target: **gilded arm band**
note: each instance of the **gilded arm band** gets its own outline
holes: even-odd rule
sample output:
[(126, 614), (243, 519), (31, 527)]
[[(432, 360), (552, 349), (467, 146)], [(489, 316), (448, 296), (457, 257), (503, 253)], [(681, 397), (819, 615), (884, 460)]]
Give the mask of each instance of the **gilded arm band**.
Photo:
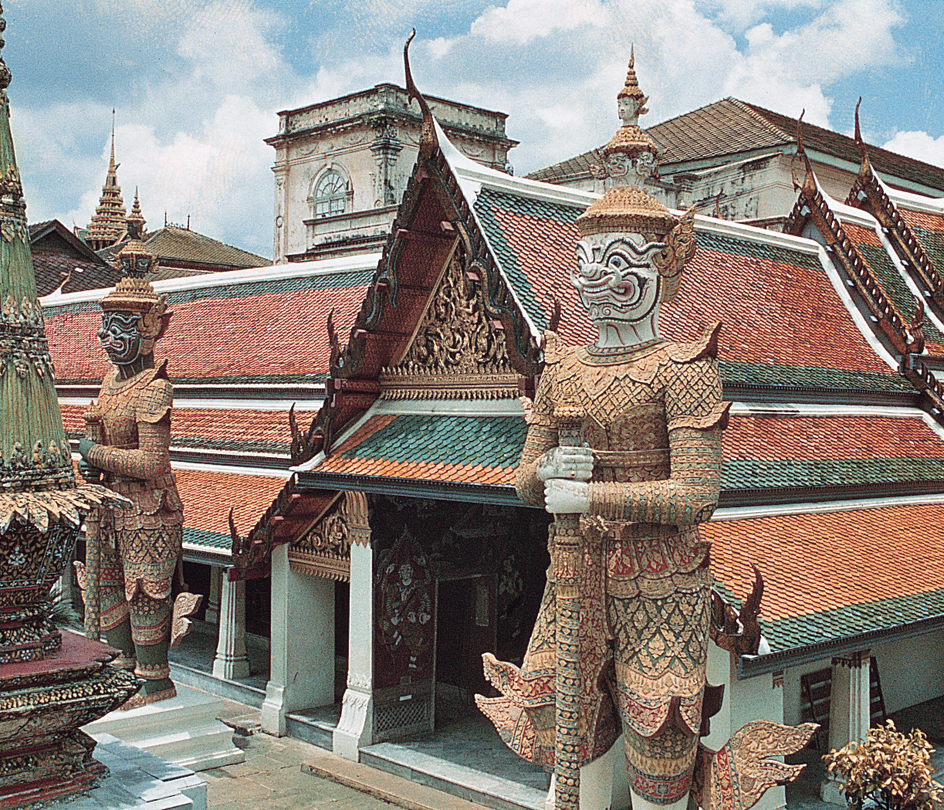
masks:
[(669, 432), (671, 459), (671, 475), (668, 479), (637, 483), (597, 482), (590, 484), (590, 513), (609, 520), (672, 525), (690, 525), (707, 520), (716, 506), (720, 488), (722, 430), (716, 427), (706, 430), (677, 428)]

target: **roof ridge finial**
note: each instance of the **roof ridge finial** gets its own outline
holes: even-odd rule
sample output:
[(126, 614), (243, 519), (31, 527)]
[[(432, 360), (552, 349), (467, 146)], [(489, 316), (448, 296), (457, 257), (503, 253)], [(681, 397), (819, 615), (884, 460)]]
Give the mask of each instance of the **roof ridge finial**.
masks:
[(855, 131), (854, 136), (862, 157), (859, 174), (860, 177), (867, 177), (871, 172), (870, 162), (867, 147), (861, 135), (859, 112), (862, 101), (862, 97), (860, 96), (856, 105), (855, 112)]
[(412, 75), (409, 60), (409, 47), (416, 34), (414, 27), (404, 46), (404, 57), (405, 77), (409, 99), (416, 100), (422, 112), (423, 120), (420, 138), (419, 153), (421, 158), (428, 159), (438, 150), (439, 145), (431, 110), (426, 100), (416, 87)]
[[(794, 190), (799, 191), (804, 198), (811, 199), (815, 195), (817, 188), (815, 177), (812, 166), (803, 144), (802, 122), (805, 114), (805, 109), (804, 107), (797, 122), (797, 150), (791, 162), (791, 172)], [(804, 179), (801, 184), (798, 178), (794, 166), (796, 158), (801, 156), (803, 158), (806, 172)]]

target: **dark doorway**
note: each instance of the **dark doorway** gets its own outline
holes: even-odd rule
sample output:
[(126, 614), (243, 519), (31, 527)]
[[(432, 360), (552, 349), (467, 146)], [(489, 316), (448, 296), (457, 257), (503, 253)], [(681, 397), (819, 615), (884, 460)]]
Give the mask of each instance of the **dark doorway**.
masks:
[(437, 727), (476, 711), (474, 696), (488, 691), (482, 664), (482, 654), (494, 650), (496, 641), (495, 576), (487, 574), (475, 574), (462, 577), (437, 580), (437, 630), (436, 655)]

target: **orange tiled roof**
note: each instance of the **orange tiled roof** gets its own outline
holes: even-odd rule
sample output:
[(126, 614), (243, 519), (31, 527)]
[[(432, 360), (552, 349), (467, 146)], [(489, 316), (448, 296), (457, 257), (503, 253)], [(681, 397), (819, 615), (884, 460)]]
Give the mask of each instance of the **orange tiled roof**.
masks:
[(725, 461), (742, 459), (785, 460), (908, 458), (944, 458), (944, 441), (920, 418), (899, 418), (868, 416), (808, 417), (733, 416), (724, 434), (723, 443)]
[[(288, 454), (291, 438), (287, 411), (261, 411), (241, 409), (214, 409), (178, 408), (173, 411), (172, 424), (173, 445), (212, 449), (241, 450), (252, 452), (274, 452)], [(60, 405), (66, 432), (76, 436), (84, 430), (83, 414), (86, 407), (75, 405)], [(296, 413), (299, 426), (307, 426), (315, 414), (301, 411)]]
[(179, 493), (184, 505), (185, 527), (224, 535), (229, 539), (228, 514), (231, 507), (234, 511), (234, 520), (238, 531), (243, 534), (248, 532), (285, 484), (284, 478), (177, 469), (175, 473)]
[[(328, 372), (330, 350), (326, 322), (332, 309), (339, 335), (349, 330), (362, 301), (370, 273), (357, 272), (345, 280), (309, 278), (267, 281), (167, 294), (168, 301), (174, 313), (166, 334), (157, 345), (155, 359), (169, 357), (168, 374), (174, 379), (208, 381), (228, 378), (322, 376)], [(108, 364), (95, 336), (101, 317), (97, 302), (71, 306), (47, 306), (46, 311), (46, 331), (58, 381), (95, 381), (104, 378)]]
[[(804, 644), (896, 624), (941, 612), (938, 592), (944, 579), (944, 543), (928, 528), (943, 525), (944, 504), (899, 506), (820, 514), (793, 515), (706, 523), (701, 529), (704, 538), (712, 542), (712, 572), (726, 589), (741, 598), (750, 592), (752, 581), (751, 563), (758, 565), (766, 583), (761, 615), (767, 634), (773, 636), (775, 650), (793, 645), (799, 638)], [(888, 611), (883, 623), (868, 606), (893, 607), (896, 601), (908, 611), (907, 616)], [(921, 609), (921, 600), (927, 596), (927, 606)]]

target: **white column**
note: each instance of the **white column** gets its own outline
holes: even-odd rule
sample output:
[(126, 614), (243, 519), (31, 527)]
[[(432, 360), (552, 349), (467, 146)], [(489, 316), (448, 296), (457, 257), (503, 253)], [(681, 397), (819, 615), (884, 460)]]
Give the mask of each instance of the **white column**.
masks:
[(334, 581), (291, 571), (288, 560), (288, 544), (283, 544), (273, 550), (271, 584), (271, 647), (270, 676), (261, 713), (263, 731), (280, 736), (285, 736), (287, 714), (297, 710), (333, 704), (334, 700)]
[[(854, 741), (861, 742), (865, 740), (870, 724), (870, 650), (864, 650), (833, 659), (830, 707), (829, 749), (839, 749)], [(845, 806), (845, 800), (839, 791), (839, 782), (828, 778), (821, 784), (821, 797), (824, 801)]]
[(373, 696), (373, 629), (374, 625), (373, 594), (373, 552), (369, 545), (352, 544), (350, 551), (350, 595), (347, 687), (344, 695), (341, 716), (333, 737), (333, 753), (356, 762), (359, 757), (359, 748), (372, 744)]
[[(611, 748), (602, 756), (580, 768), (579, 810), (627, 810), (631, 809), (629, 783), (625, 758), (623, 737), (621, 735)], [(556, 793), (555, 774), (552, 774), (548, 795), (545, 800), (545, 810), (556, 810)]]
[(230, 680), (248, 677), (250, 670), (245, 641), (245, 581), (231, 581), (227, 569), (222, 577), (222, 587), (220, 606), (218, 644), (212, 672), (214, 678)]
[(227, 573), (227, 569), (216, 566), (211, 566), (210, 573), (210, 583), (205, 614), (205, 621), (210, 624), (218, 624), (220, 617), (220, 605), (222, 582), (221, 582), (223, 575)]

